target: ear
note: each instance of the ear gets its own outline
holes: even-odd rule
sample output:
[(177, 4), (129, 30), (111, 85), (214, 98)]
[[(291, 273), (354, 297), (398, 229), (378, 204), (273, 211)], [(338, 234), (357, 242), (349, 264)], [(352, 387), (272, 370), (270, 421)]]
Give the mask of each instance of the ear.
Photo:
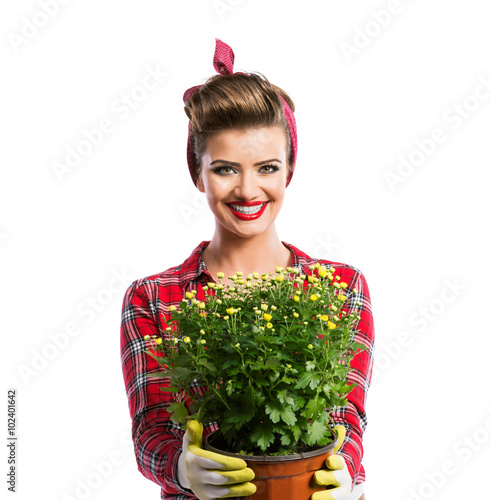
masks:
[(205, 191), (204, 184), (203, 184), (201, 172), (196, 181), (196, 186), (200, 192), (205, 193)]

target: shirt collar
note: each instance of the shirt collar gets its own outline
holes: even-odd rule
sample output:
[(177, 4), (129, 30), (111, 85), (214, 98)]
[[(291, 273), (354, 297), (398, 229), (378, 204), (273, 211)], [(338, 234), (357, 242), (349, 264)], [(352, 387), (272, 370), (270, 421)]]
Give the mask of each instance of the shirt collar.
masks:
[[(210, 241), (202, 241), (193, 251), (190, 256), (175, 270), (181, 274), (181, 282), (182, 286), (185, 286), (192, 282), (195, 283), (201, 282), (206, 283), (214, 280), (208, 271), (202, 257), (202, 253), (207, 246), (209, 245)], [(308, 267), (313, 259), (293, 245), (282, 241), (282, 244), (288, 248), (292, 255), (292, 260), (291, 267), (297, 268), (303, 272), (308, 273)]]

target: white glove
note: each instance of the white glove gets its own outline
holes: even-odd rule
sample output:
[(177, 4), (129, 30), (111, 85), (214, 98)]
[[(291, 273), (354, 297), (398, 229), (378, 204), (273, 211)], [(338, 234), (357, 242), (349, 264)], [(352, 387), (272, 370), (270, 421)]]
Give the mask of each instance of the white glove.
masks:
[(254, 477), (254, 472), (249, 468), (244, 460), (207, 451), (202, 448), (202, 440), (203, 428), (201, 424), (194, 419), (187, 422), (187, 430), (184, 436), (182, 452), (178, 461), (178, 480), (183, 487), (191, 490), (201, 500), (211, 500), (222, 498), (249, 496), (256, 492), (256, 486), (250, 482)]
[(317, 484), (324, 486), (335, 486), (331, 489), (312, 493), (311, 500), (352, 500), (352, 480), (345, 461), (343, 457), (335, 454), (340, 448), (344, 440), (346, 430), (344, 426), (336, 426), (339, 441), (333, 451), (333, 454), (326, 459), (326, 465), (328, 470), (322, 469), (314, 473), (314, 479)]

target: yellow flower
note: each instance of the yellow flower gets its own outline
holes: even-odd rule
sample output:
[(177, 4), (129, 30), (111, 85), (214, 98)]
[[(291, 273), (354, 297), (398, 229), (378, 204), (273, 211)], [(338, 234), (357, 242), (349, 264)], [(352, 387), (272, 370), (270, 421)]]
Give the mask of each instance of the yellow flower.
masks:
[(197, 307), (200, 309), (205, 309), (205, 303), (203, 302), (198, 302)]
[(342, 289), (348, 288), (346, 287), (348, 286), (347, 283), (343, 282), (341, 282), (340, 285)]
[(191, 292), (186, 292), (185, 295), (186, 299), (192, 299), (194, 296), (195, 295)]
[(309, 349), (313, 349), (313, 345), (311, 344), (309, 344), (308, 347)]
[(231, 315), (235, 313), (237, 311), (232, 307), (226, 309), (227, 314)]
[(222, 317), (224, 318), (223, 319), (227, 321), (228, 319), (229, 321), (229, 316), (227, 315)]
[(328, 321), (328, 328), (331, 329), (335, 329), (337, 325), (330, 321)]
[(331, 305), (330, 308), (332, 310), (336, 312), (338, 309), (335, 305)]
[(276, 268), (276, 273), (278, 273), (278, 274), (283, 272), (284, 269), (282, 268), (284, 267), (278, 266)]
[(259, 279), (259, 277), (260, 277), (258, 272), (253, 272), (252, 276), (253, 276), (254, 279)]
[(144, 338), (145, 341), (149, 341), (150, 339), (150, 335), (145, 335)]
[(335, 271), (335, 268), (331, 267), (330, 267), (329, 271), (332, 273), (336, 272)]
[(334, 283), (333, 284), (334, 287), (339, 289), (340, 288), (341, 288), (340, 284), (336, 282)]
[(224, 272), (219, 272), (218, 271), (217, 276), (219, 279), (223, 279), (224, 277)]
[(340, 299), (343, 303), (346, 299), (347, 298), (343, 295), (342, 294), (338, 295), (339, 301)]
[(310, 297), (310, 300), (313, 301), (317, 301), (319, 298), (316, 294), (312, 294)]
[(260, 315), (261, 313), (262, 312), (258, 309), (256, 309), (255, 312), (256, 315)]
[(275, 311), (277, 310), (277, 307), (274, 305), (272, 305), (271, 308), (274, 312)]
[(353, 293), (356, 294), (357, 293), (357, 289), (355, 288), (353, 288)]
[(190, 337), (188, 336), (187, 336), (183, 338), (183, 341), (186, 343), (190, 343), (191, 341)]
[(327, 268), (325, 266), (321, 266), (319, 269), (318, 273), (320, 277), (325, 278), (328, 274)]
[(293, 299), (295, 302), (299, 302), (300, 301), (300, 297), (297, 295), (296, 294), (293, 298)]
[(293, 268), (289, 266), (286, 268), (287, 273), (288, 272), (292, 272), (293, 270)]
[(201, 341), (201, 344), (205, 344), (206, 342), (205, 338), (204, 340), (203, 338)]
[(172, 312), (176, 310), (178, 308), (174, 305), (170, 305), (172, 306), (169, 306), (169, 311)]
[(293, 316), (296, 318), (300, 317), (298, 316), (300, 315), (296, 312), (293, 312)]
[(263, 311), (267, 311), (268, 309), (268, 305), (263, 303), (262, 305), (261, 303), (261, 308)]
[(264, 316), (263, 316), (265, 320), (269, 322), (272, 318), (272, 315), (267, 313), (265, 313)]
[(221, 303), (222, 305), (222, 300), (220, 299), (216, 299), (216, 303), (220, 305)]
[(292, 366), (293, 365), (289, 364), (287, 366), (288, 369), (292, 368)]
[(284, 281), (284, 277), (283, 275), (279, 275), (275, 277), (275, 279), (276, 281), (281, 283), (282, 282)]
[(271, 329), (273, 327), (272, 323), (268, 322), (266, 325), (267, 328)]
[(240, 347), (240, 343), (236, 343), (235, 346), (236, 348)]
[(327, 322), (329, 318), (328, 319), (328, 315), (321, 315), (320, 319), (322, 320), (320, 321)]
[(335, 321), (339, 321), (339, 317), (336, 315), (334, 315), (333, 318)]
[(243, 272), (239, 271), (238, 270), (235, 274), (237, 275), (235, 276), (241, 277), (243, 276)]
[(314, 281), (314, 276), (310, 275), (308, 277), (308, 281), (309, 283), (313, 283)]
[(205, 335), (206, 332), (202, 329), (201, 328), (200, 333), (201, 335)]
[(156, 344), (158, 345), (162, 344), (162, 338), (157, 338), (156, 340)]

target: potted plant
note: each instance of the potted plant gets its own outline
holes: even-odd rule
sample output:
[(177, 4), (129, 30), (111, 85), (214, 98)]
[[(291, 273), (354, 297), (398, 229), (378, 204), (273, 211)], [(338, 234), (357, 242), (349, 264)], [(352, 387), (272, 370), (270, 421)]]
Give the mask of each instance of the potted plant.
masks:
[[(185, 424), (187, 418), (193, 418), (204, 424), (216, 423), (219, 429), (209, 437), (208, 446), (219, 449), (224, 453), (238, 453), (256, 473), (255, 483), (263, 481), (257, 462), (263, 462), (276, 477), (280, 471), (288, 476), (301, 475), (308, 485), (311, 472), (292, 472), (291, 468), (298, 468), (300, 459), (305, 458), (312, 471), (319, 469), (336, 444), (335, 423), (329, 415), (335, 408), (346, 404), (346, 396), (355, 386), (347, 384), (346, 379), (353, 356), (366, 346), (353, 341), (355, 324), (360, 318), (345, 306), (352, 293), (336, 274), (335, 269), (318, 264), (310, 267), (310, 274), (304, 275), (296, 268), (276, 268), (276, 273), (244, 276), (239, 271), (231, 278), (233, 285), (223, 285), (224, 273), (218, 273), (218, 283), (209, 283), (204, 289), (207, 298), (203, 301), (196, 299), (196, 291), (187, 292), (179, 307), (171, 306), (166, 331), (159, 337), (145, 338), (152, 341), (152, 348), (145, 351), (161, 365), (162, 371), (148, 375), (168, 378), (168, 385), (161, 390), (185, 394), (167, 407), (173, 422)], [(260, 492), (270, 487), (266, 477), (253, 498), (269, 498)], [(310, 455), (321, 454), (317, 460)], [(271, 459), (280, 461), (273, 466)]]

